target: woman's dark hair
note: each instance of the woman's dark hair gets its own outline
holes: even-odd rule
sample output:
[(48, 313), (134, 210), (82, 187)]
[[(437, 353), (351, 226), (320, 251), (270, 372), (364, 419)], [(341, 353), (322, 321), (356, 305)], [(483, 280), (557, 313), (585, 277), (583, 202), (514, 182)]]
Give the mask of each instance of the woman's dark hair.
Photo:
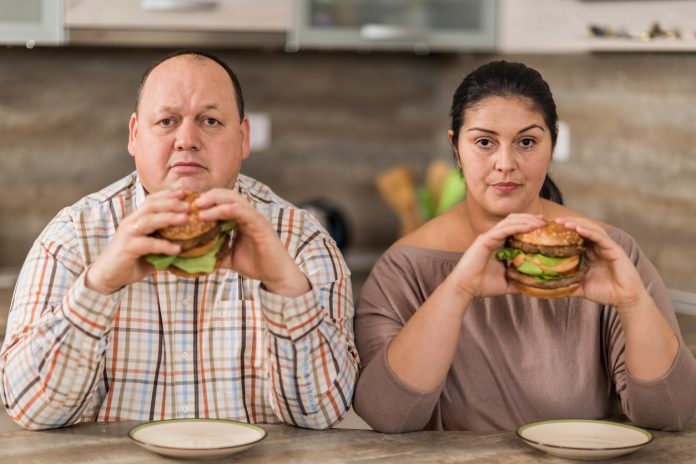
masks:
[[(552, 147), (555, 147), (557, 139), (558, 117), (555, 103), (549, 86), (539, 72), (521, 63), (509, 62), (501, 60), (488, 63), (479, 67), (467, 75), (460, 84), (454, 93), (450, 115), (454, 146), (457, 146), (460, 130), (464, 122), (464, 115), (465, 111), (487, 98), (492, 96), (505, 97), (519, 97), (531, 101), (534, 106), (543, 116), (545, 122), (550, 131)], [(540, 192), (540, 196), (563, 205), (562, 194), (556, 185), (547, 174)]]

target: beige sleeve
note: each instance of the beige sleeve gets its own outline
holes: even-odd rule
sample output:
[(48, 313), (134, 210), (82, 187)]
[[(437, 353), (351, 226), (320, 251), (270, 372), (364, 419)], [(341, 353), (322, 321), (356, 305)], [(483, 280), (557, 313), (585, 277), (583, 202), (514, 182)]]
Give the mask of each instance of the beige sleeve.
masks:
[(605, 345), (612, 377), (625, 414), (633, 423), (645, 427), (670, 431), (680, 431), (691, 419), (696, 411), (696, 396), (693, 389), (696, 384), (696, 361), (684, 343), (672, 305), (664, 283), (653, 265), (642, 253), (636, 242), (629, 235), (617, 230), (612, 230), (611, 235), (626, 251), (636, 266), (647, 290), (679, 339), (679, 352), (670, 370), (661, 378), (649, 381), (643, 381), (635, 378), (627, 371), (624, 356), (625, 340), (616, 311), (612, 308), (604, 308)]

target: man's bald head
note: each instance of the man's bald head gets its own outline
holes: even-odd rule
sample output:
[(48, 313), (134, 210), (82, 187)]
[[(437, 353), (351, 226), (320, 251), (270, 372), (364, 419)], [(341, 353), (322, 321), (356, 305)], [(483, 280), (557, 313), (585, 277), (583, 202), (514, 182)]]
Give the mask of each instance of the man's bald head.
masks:
[(183, 56), (190, 56), (201, 61), (210, 60), (216, 63), (225, 70), (231, 81), (234, 89), (236, 104), (238, 110), (240, 121), (244, 119), (244, 101), (241, 86), (237, 77), (228, 65), (214, 55), (198, 50), (179, 50), (169, 54), (153, 63), (147, 68), (142, 77), (138, 88), (136, 100), (136, 106), (135, 110), (137, 114), (143, 89), (149, 76), (154, 69), (161, 64), (166, 61), (173, 58)]

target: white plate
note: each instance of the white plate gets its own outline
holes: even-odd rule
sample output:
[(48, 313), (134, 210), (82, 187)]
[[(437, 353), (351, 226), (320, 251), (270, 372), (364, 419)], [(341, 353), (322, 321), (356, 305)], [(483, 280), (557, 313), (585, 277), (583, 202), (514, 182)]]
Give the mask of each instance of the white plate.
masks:
[(133, 427), (127, 435), (139, 445), (146, 449), (165, 456), (180, 458), (208, 458), (225, 456), (244, 451), (262, 440), (266, 437), (266, 431), (256, 426), (240, 422), (220, 419), (173, 419), (146, 423)]
[(592, 460), (607, 459), (634, 452), (652, 441), (653, 437), (650, 432), (634, 426), (606, 421), (590, 420), (551, 420), (527, 424), (517, 429), (517, 436), (532, 446), (553, 455), (566, 458)]

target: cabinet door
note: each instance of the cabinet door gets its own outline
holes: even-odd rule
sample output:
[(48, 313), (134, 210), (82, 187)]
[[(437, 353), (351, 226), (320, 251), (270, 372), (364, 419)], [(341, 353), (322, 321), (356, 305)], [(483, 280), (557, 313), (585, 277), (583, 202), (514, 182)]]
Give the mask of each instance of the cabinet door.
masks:
[(25, 44), (30, 47), (34, 44), (57, 44), (62, 43), (64, 38), (63, 17), (63, 0), (2, 0), (0, 8), (0, 44)]
[(388, 48), (435, 50), (492, 49), (495, 44), (495, 0), (297, 0), (293, 41), (297, 47)]
[(67, 0), (66, 25), (71, 28), (98, 29), (177, 30), (286, 32), (289, 25), (290, 6), (288, 0), (107, 0)]
[[(499, 50), (504, 53), (554, 53), (620, 51), (696, 51), (696, 41), (692, 33), (696, 16), (696, 2), (679, 0), (637, 1), (519, 0), (498, 0), (499, 19)], [(653, 23), (658, 23), (664, 28), (681, 30), (683, 36), (679, 39), (659, 38), (655, 40), (644, 40), (639, 36), (652, 28)], [(621, 30), (633, 37), (596, 38), (589, 35), (588, 28), (591, 24), (609, 27), (617, 31)]]

